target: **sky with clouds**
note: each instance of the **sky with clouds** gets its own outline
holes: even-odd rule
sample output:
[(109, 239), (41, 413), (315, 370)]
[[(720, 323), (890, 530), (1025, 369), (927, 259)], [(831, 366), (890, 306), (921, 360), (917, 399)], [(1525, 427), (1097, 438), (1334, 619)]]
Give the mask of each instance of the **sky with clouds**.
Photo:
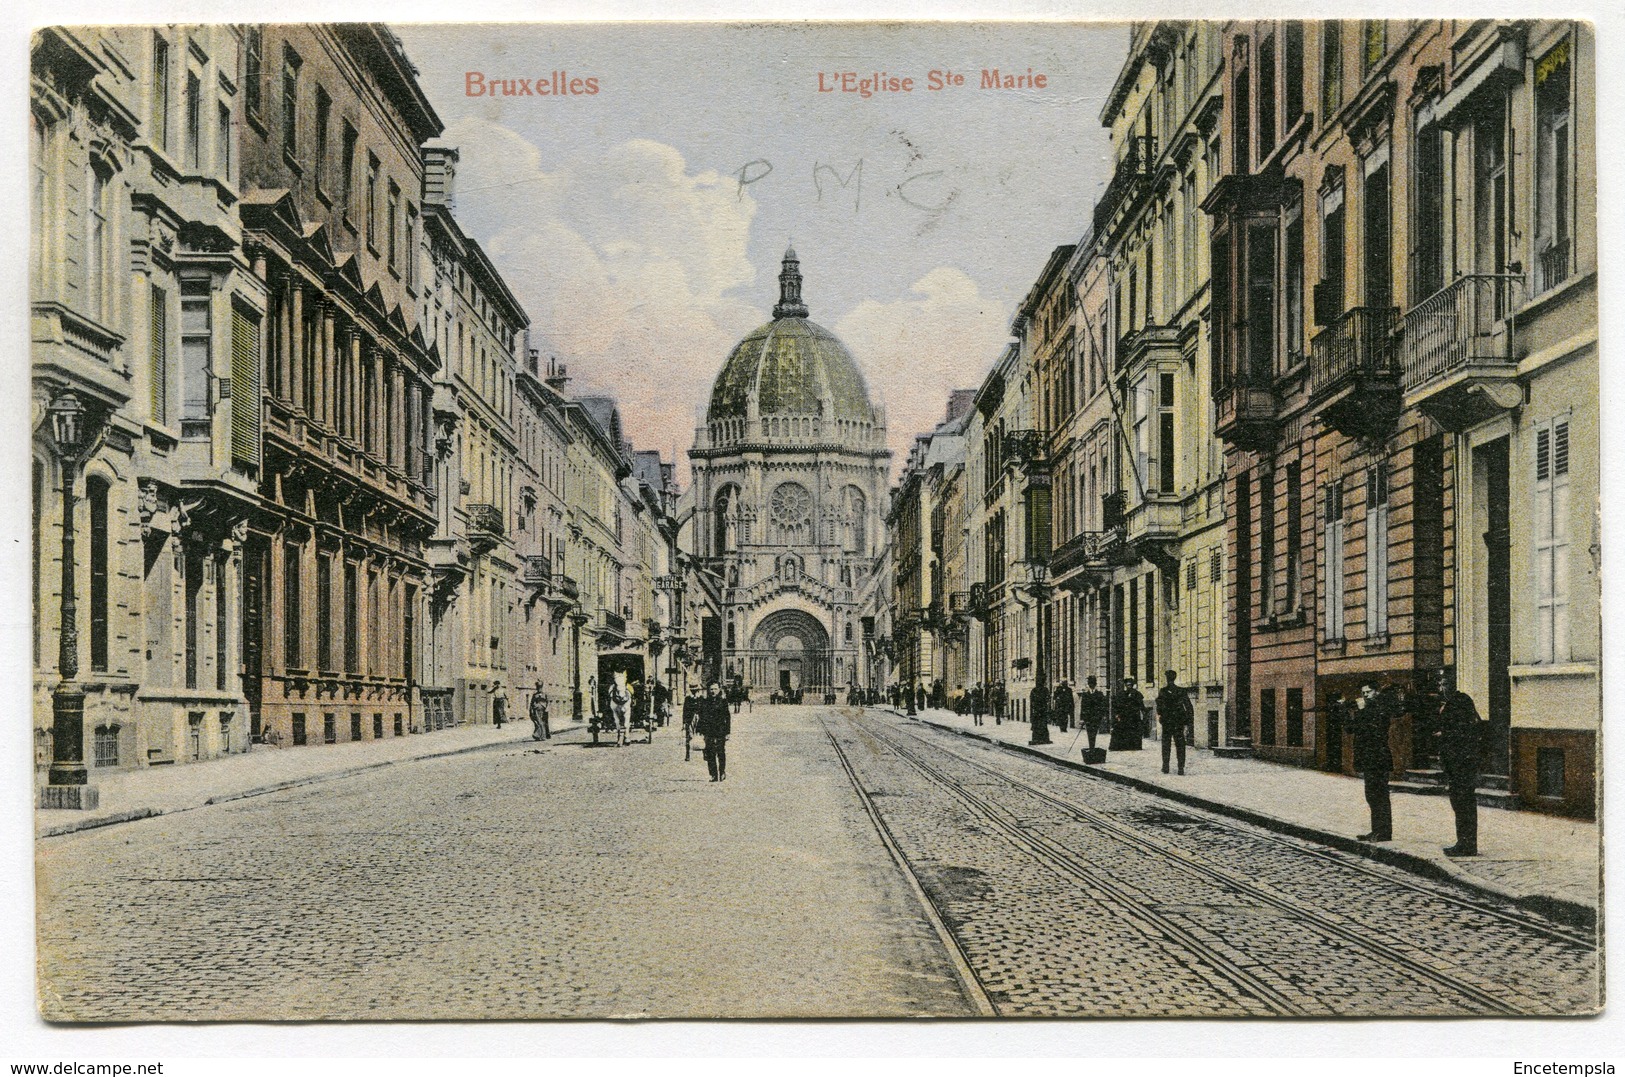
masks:
[[(977, 385), (1008, 336), (1013, 313), (1055, 246), (1077, 241), (1111, 172), (1111, 149), (1098, 115), (1126, 52), (1126, 24), (992, 24), (703, 26), (600, 25), (396, 27), (460, 158), (455, 202), (464, 230), (481, 241), (531, 316), (533, 344), (569, 363), (575, 392), (610, 392), (620, 400), (628, 434), (640, 447), (680, 453), (689, 446), (712, 380), (738, 338), (771, 317), (781, 256), (793, 237), (811, 318), (840, 335), (864, 369), (873, 398), (885, 405), (898, 464), (914, 435), (939, 422), (951, 387)], [(468, 96), (468, 75), (548, 81), (554, 71), (597, 80), (597, 95)], [(913, 92), (822, 92), (844, 72), (915, 81)], [(995, 66), (1004, 74), (1044, 74), (1045, 89), (981, 90), (981, 71)], [(932, 70), (963, 74), (964, 85), (927, 89)]]

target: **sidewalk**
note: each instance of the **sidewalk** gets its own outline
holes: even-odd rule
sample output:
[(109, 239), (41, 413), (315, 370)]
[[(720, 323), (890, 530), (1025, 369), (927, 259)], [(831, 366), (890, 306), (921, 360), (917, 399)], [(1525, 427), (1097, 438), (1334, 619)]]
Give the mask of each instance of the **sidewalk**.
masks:
[[(293, 748), (254, 747), (253, 751), (198, 763), (124, 770), (93, 771), (93, 780), (101, 793), (97, 810), (35, 809), (36, 839), (177, 812), (335, 778), (393, 764), (530, 742), (531, 723), (527, 720), (506, 724), (500, 729), (490, 725), (469, 725), (399, 738)], [(567, 722), (554, 725), (554, 736), (586, 726)]]
[[(1368, 830), (1369, 816), (1360, 779), (1249, 759), (1222, 759), (1205, 750), (1188, 749), (1185, 776), (1161, 774), (1161, 743), (1148, 740), (1141, 751), (1109, 752), (1106, 765), (1084, 766), (1081, 756), (1088, 737), (1074, 729), (1064, 733), (1051, 729), (1051, 746), (1029, 746), (1030, 726), (1009, 721), (996, 726), (990, 716), (977, 728), (970, 717), (932, 708), (918, 714), (919, 721), (1060, 761), (1088, 774), (1436, 878), (1453, 880), (1569, 923), (1595, 923), (1600, 902), (1599, 831), (1595, 823), (1522, 811), (1480, 809), (1479, 857), (1451, 859), (1441, 849), (1454, 841), (1453, 816), (1446, 797), (1393, 794), (1394, 841), (1380, 844), (1359, 842), (1356, 836)], [(1096, 744), (1105, 748), (1110, 737), (1102, 733)]]

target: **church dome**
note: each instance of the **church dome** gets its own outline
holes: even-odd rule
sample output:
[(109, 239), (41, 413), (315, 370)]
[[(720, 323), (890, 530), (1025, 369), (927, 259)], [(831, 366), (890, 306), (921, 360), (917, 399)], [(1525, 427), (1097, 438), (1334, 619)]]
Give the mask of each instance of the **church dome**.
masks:
[(810, 416), (868, 424), (875, 419), (862, 373), (852, 355), (834, 334), (810, 320), (800, 295), (801, 277), (794, 249), (787, 250), (780, 276), (781, 294), (772, 321), (752, 331), (734, 347), (714, 384), (706, 421), (750, 418), (752, 397), (757, 416)]

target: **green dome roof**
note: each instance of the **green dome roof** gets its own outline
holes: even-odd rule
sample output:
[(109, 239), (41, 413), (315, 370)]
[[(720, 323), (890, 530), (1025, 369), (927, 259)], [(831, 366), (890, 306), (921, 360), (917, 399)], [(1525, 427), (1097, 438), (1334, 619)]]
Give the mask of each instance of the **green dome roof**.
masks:
[(748, 418), (750, 397), (756, 396), (757, 415), (818, 416), (825, 419), (868, 423), (874, 418), (863, 377), (850, 353), (835, 335), (808, 319), (808, 309), (802, 300), (799, 261), (792, 247), (786, 251), (780, 273), (780, 299), (773, 312), (774, 320), (751, 332), (734, 348), (715, 382), (706, 421)]
[[(803, 316), (779, 317), (751, 332), (734, 348), (714, 385), (707, 416), (708, 421), (747, 417), (749, 396), (756, 394), (758, 414), (812, 416), (861, 422), (874, 420), (864, 379), (852, 355), (835, 335)], [(823, 413), (822, 401), (828, 400), (832, 411)]]

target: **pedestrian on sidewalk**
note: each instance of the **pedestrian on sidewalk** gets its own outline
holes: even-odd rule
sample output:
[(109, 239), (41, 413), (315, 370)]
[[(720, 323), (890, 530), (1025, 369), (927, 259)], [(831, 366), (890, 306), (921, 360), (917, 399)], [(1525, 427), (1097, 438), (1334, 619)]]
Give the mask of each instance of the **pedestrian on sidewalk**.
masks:
[(532, 740), (539, 741), (550, 739), (549, 708), (542, 682), (538, 680), (532, 695), (529, 710), (533, 727)]
[(492, 712), (494, 725), (498, 729), (502, 728), (506, 720), (507, 704), (506, 694), (500, 683), (493, 687), (492, 706)]
[(1055, 689), (1052, 716), (1054, 724), (1063, 732), (1069, 731), (1074, 717), (1074, 695), (1068, 682), (1063, 679), (1057, 685)]
[(1355, 764), (1361, 771), (1371, 818), (1371, 832), (1358, 836), (1361, 841), (1384, 842), (1392, 840), (1392, 819), (1389, 784), (1393, 763), (1389, 736), (1392, 718), (1391, 705), (1386, 692), (1380, 691), (1376, 682), (1370, 680), (1361, 686), (1353, 711), (1346, 717), (1354, 736)]
[(1177, 684), (1177, 671), (1167, 670), (1165, 674), (1166, 682), (1156, 696), (1156, 708), (1161, 726), (1162, 761), (1162, 773), (1169, 773), (1171, 748), (1177, 747), (1178, 775), (1184, 775), (1187, 743), (1187, 731), (1193, 722), (1193, 710), (1188, 694), (1185, 689)]
[(983, 718), (986, 705), (985, 695), (982, 684), (979, 682), (973, 685), (970, 694), (970, 707), (973, 718), (973, 725), (980, 726), (984, 724)]
[(1107, 711), (1107, 702), (1104, 695), (1097, 687), (1097, 679), (1093, 674), (1087, 677), (1087, 690), (1079, 695), (1079, 715), (1088, 737), (1089, 748), (1092, 752), (1096, 747), (1096, 740)]
[(1439, 714), (1438, 751), (1441, 766), (1447, 778), (1450, 801), (1455, 819), (1456, 842), (1443, 850), (1448, 857), (1478, 856), (1477, 836), (1478, 824), (1477, 786), (1480, 775), (1480, 752), (1484, 725), (1470, 696), (1457, 690), (1453, 671), (1446, 667), (1439, 670), (1438, 681), (1441, 703)]
[(703, 753), (712, 782), (724, 781), (726, 777), (726, 742), (731, 730), (731, 713), (729, 704), (718, 683), (713, 682), (709, 687), (707, 696), (700, 705), (696, 723), (696, 731), (700, 733), (704, 742)]
[(1004, 716), (1008, 700), (1005, 684), (1002, 680), (995, 683), (992, 689), (992, 707), (996, 725), (1000, 725)]
[(1117, 696), (1113, 710), (1113, 726), (1109, 748), (1114, 751), (1139, 750), (1143, 748), (1145, 702), (1133, 677), (1125, 677), (1122, 687)]
[(916, 696), (916, 709), (923, 711), (927, 707), (927, 693), (922, 679), (916, 686), (915, 692)]
[(692, 739), (703, 704), (703, 698), (697, 685), (690, 683), (683, 704), (682, 714), (684, 734), (685, 761), (691, 760)]

